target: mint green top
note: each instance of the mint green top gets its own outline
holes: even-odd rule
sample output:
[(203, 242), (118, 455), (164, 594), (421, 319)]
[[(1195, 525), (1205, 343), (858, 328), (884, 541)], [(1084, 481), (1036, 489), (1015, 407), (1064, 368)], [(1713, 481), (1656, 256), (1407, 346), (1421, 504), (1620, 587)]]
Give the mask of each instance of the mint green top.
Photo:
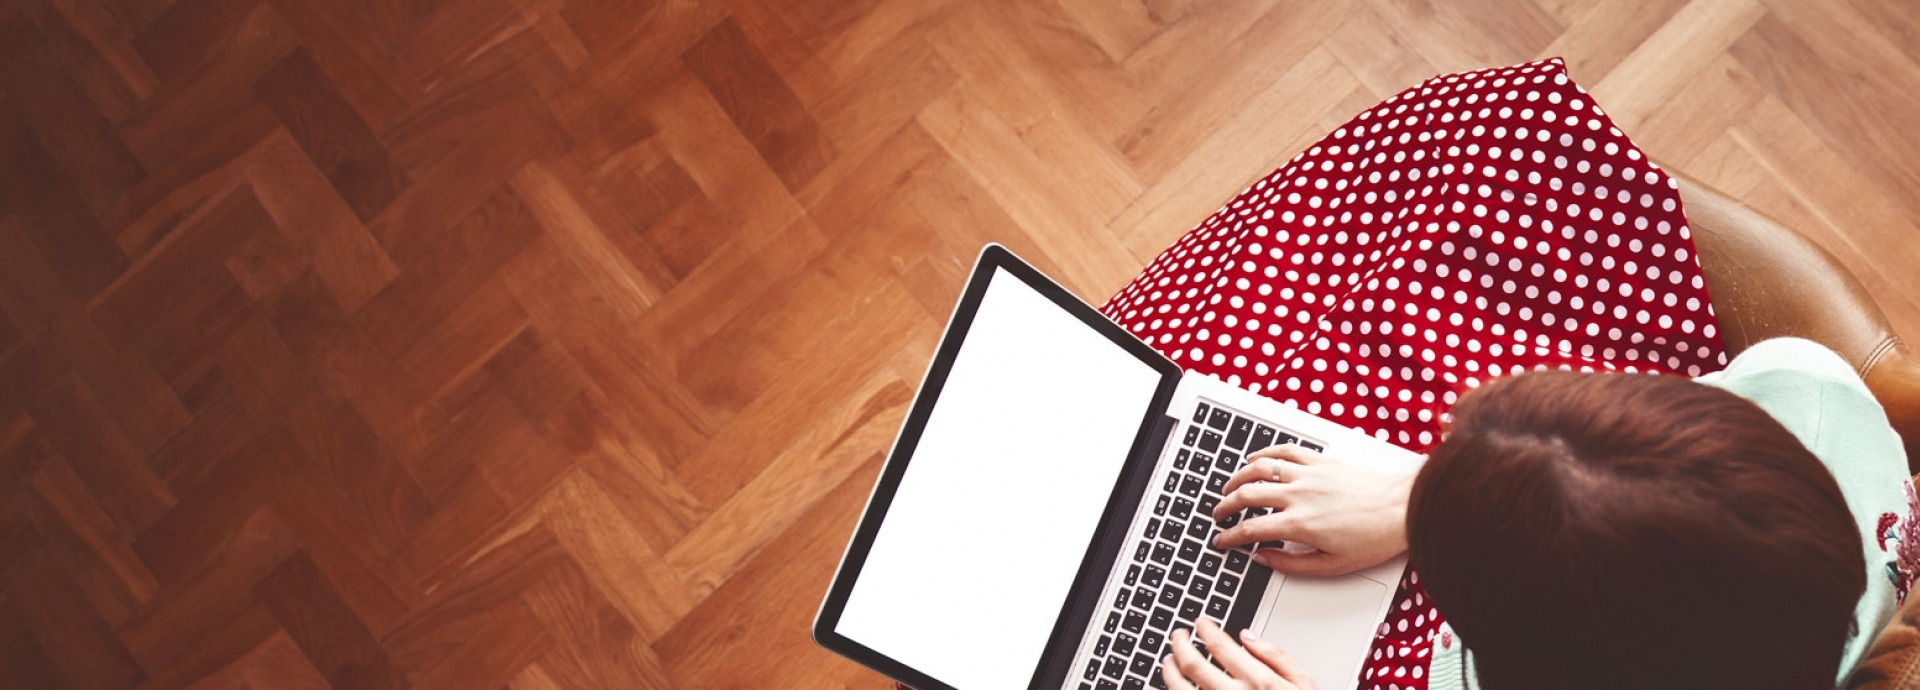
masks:
[[(1695, 380), (1733, 392), (1758, 404), (1799, 439), (1834, 474), (1858, 527), (1867, 566), (1867, 588), (1855, 610), (1855, 634), (1848, 642), (1835, 685), (1843, 681), (1868, 650), (1874, 638), (1898, 608), (1892, 574), (1897, 551), (1890, 541), (1883, 550), (1878, 522), (1884, 512), (1908, 519), (1908, 479), (1905, 453), (1898, 435), (1890, 428), (1884, 411), (1852, 368), (1839, 355), (1816, 343), (1792, 337), (1760, 342), (1741, 354), (1724, 370)], [(1450, 644), (1434, 643), (1428, 674), (1430, 690), (1461, 689), (1462, 672), (1461, 643), (1443, 623), (1440, 633)]]

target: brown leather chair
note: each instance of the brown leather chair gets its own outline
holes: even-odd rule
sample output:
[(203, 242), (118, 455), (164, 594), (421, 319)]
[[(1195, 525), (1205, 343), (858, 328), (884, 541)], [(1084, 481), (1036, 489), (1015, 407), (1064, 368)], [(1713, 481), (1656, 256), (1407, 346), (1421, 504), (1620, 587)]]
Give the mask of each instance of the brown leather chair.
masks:
[(1699, 258), (1727, 350), (1731, 356), (1766, 338), (1794, 336), (1820, 342), (1852, 363), (1878, 401), (1885, 407), (1891, 424), (1904, 441), (1910, 474), (1920, 473), (1920, 367), (1866, 290), (1832, 256), (1799, 234), (1707, 186), (1675, 173)]
[[(1920, 473), (1920, 368), (1867, 292), (1832, 256), (1803, 237), (1709, 187), (1675, 173), (1727, 351), (1734, 355), (1755, 343), (1771, 337), (1796, 336), (1822, 343), (1852, 363), (1887, 412), (1906, 449), (1910, 474)], [(1920, 688), (1920, 592), (1916, 592), (1877, 638), (1871, 651), (1844, 686), (1850, 690), (1888, 690)]]

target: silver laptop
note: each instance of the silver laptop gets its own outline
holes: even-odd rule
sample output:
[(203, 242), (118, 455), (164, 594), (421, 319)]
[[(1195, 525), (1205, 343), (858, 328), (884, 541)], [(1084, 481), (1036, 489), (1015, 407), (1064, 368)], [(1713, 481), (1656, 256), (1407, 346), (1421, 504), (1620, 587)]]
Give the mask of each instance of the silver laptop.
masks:
[(1366, 434), (1180, 368), (1004, 248), (990, 244), (982, 251), (814, 623), (818, 643), (915, 688), (1118, 690), (1162, 687), (1160, 666), (1172, 631), (1209, 618), (1235, 634), (1246, 628), (1288, 650), (1324, 689), (1352, 688), (1405, 568), (1404, 557), (1358, 573), (1329, 578), (1280, 575), (1250, 560), (1251, 549), (1218, 550), (1211, 543), (1221, 527), (1210, 518), (1226, 481), (1249, 452), (1288, 441), (1394, 471), (1415, 472), (1418, 456)]

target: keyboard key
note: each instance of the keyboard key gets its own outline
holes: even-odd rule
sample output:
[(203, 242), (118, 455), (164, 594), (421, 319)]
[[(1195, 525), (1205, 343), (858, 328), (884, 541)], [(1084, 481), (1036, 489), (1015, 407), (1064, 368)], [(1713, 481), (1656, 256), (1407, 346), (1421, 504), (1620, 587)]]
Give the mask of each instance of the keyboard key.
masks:
[(1221, 435), (1212, 431), (1203, 431), (1196, 447), (1206, 452), (1211, 453), (1219, 450), (1222, 439)]
[(1137, 612), (1129, 612), (1126, 615), (1124, 622), (1122, 624), (1123, 629), (1134, 633), (1138, 633), (1142, 630), (1146, 620), (1145, 616)]
[(1095, 690), (1120, 690), (1119, 686), (1113, 682), (1103, 678), (1098, 680), (1098, 684)]
[(1325, 447), (1317, 443), (1302, 440), (1298, 443), (1303, 447), (1316, 452), (1323, 452)]
[(1167, 690), (1161, 670), (1157, 664), (1155, 670), (1148, 676), (1148, 685), (1156, 690)]
[(1212, 409), (1211, 406), (1203, 402), (1197, 404), (1195, 413), (1191, 421), (1195, 424), (1203, 424), (1208, 418), (1209, 413)]
[(1130, 589), (1123, 587), (1118, 592), (1113, 607), (1117, 609), (1125, 609), (1131, 593)]
[(1111, 642), (1111, 636), (1107, 635), (1102, 635), (1098, 640), (1092, 654), (1097, 657), (1106, 656)]
[(1237, 470), (1240, 464), (1240, 457), (1235, 453), (1221, 452), (1214, 462), (1214, 468), (1230, 475)]
[(1198, 426), (1189, 426), (1184, 436), (1182, 445), (1189, 447), (1195, 447), (1200, 439), (1203, 429)]
[(1206, 490), (1212, 494), (1223, 495), (1231, 475), (1223, 471), (1215, 471), (1209, 478), (1206, 485)]
[(1285, 432), (1277, 432), (1273, 445), (1281, 445), (1295, 443), (1299, 440), (1294, 436)]
[(1206, 425), (1214, 429), (1224, 431), (1229, 427), (1234, 415), (1223, 409), (1216, 408), (1211, 410)]
[(1192, 575), (1192, 570), (1191, 566), (1183, 562), (1176, 562), (1171, 566), (1171, 570), (1168, 576), (1168, 582), (1173, 583), (1176, 587), (1185, 585), (1190, 579)]
[(1156, 566), (1148, 565), (1144, 573), (1142, 582), (1145, 587), (1157, 588), (1163, 583), (1166, 575), (1166, 571)]
[(1152, 605), (1154, 594), (1152, 590), (1145, 587), (1141, 587), (1135, 591), (1132, 597), (1132, 605), (1134, 608), (1144, 610)]
[(1139, 565), (1130, 565), (1124, 580), (1124, 584), (1130, 586), (1137, 584), (1142, 571)]
[(1195, 504), (1191, 501), (1184, 498), (1174, 497), (1173, 500), (1171, 518), (1183, 521), (1192, 515)]
[(1230, 597), (1236, 595), (1240, 581), (1239, 577), (1231, 573), (1225, 573), (1220, 575), (1216, 588), (1219, 593)]
[(1250, 451), (1259, 450), (1274, 445), (1276, 431), (1272, 428), (1265, 425), (1257, 425), (1251, 437), (1251, 441), (1247, 449)]
[(1230, 600), (1223, 596), (1214, 596), (1208, 602), (1206, 610), (1208, 615), (1218, 619), (1224, 620), (1228, 615), (1230, 607)]
[(1093, 680), (1098, 676), (1101, 664), (1099, 659), (1090, 659), (1082, 677), (1088, 680)]
[(1093, 684), (1089, 682), (1084, 682), (1079, 686), (1080, 690), (1094, 690)]
[(1187, 588), (1188, 595), (1197, 598), (1203, 598), (1209, 594), (1212, 586), (1212, 581), (1204, 577), (1195, 577)]
[(1149, 629), (1142, 633), (1140, 643), (1141, 649), (1157, 658), (1164, 655), (1164, 635), (1157, 631)]
[(1225, 530), (1233, 527), (1240, 522), (1240, 513), (1232, 513), (1221, 520), (1218, 524), (1221, 529)]
[(1212, 457), (1202, 453), (1194, 453), (1185, 469), (1187, 472), (1197, 474), (1204, 473), (1208, 468), (1212, 461)]
[(1237, 449), (1245, 449), (1254, 426), (1251, 420), (1241, 417), (1233, 420), (1226, 436), (1226, 446)]
[(1203, 605), (1199, 600), (1189, 599), (1181, 602), (1180, 611), (1180, 616), (1183, 621), (1189, 621), (1196, 620), (1200, 615), (1203, 609)]
[(1198, 497), (1203, 487), (1203, 481), (1197, 477), (1189, 476), (1182, 477), (1178, 489), (1180, 493), (1189, 497)]
[(1134, 556), (1134, 561), (1138, 562), (1144, 560), (1147, 556), (1150, 548), (1149, 544), (1143, 542), (1136, 547), (1136, 552)]
[(1117, 631), (1121, 620), (1121, 616), (1118, 612), (1110, 613), (1103, 628), (1104, 631), (1111, 633)]
[(1186, 535), (1195, 540), (1204, 542), (1208, 540), (1213, 527), (1213, 523), (1206, 513), (1197, 513), (1186, 528)]
[(1163, 494), (1156, 499), (1154, 514), (1164, 516), (1170, 505), (1170, 497)]
[(1229, 571), (1237, 573), (1245, 571), (1250, 561), (1249, 554), (1244, 550), (1240, 549), (1236, 549), (1231, 551), (1227, 552), (1226, 561), (1226, 566)]
[(1152, 552), (1151, 560), (1162, 565), (1166, 565), (1170, 563), (1174, 554), (1174, 550), (1170, 545), (1163, 543), (1157, 543), (1152, 546)]
[(1101, 672), (1105, 676), (1117, 680), (1123, 677), (1126, 670), (1127, 663), (1124, 659), (1117, 657), (1113, 657), (1106, 660)]
[(1162, 526), (1158, 536), (1168, 541), (1177, 541), (1183, 533), (1183, 522), (1168, 518)]
[(1180, 558), (1187, 561), (1196, 561), (1202, 550), (1201, 541), (1190, 539), (1181, 544), (1179, 550)]
[(1221, 498), (1209, 495), (1210, 496), (1203, 496), (1199, 499), (1198, 512), (1203, 515), (1211, 516), (1218, 504)]
[(1152, 539), (1160, 530), (1161, 521), (1156, 518), (1150, 518), (1143, 536), (1144, 539)]
[(1137, 645), (1137, 637), (1126, 633), (1120, 633), (1115, 637), (1113, 648), (1116, 656), (1124, 657), (1133, 654)]
[(1177, 473), (1169, 473), (1163, 491), (1168, 492), (1172, 492), (1178, 487), (1181, 475)]
[(1149, 621), (1150, 629), (1158, 631), (1167, 631), (1173, 625), (1173, 612), (1167, 608), (1157, 608), (1150, 616)]
[(1212, 576), (1220, 572), (1220, 569), (1223, 563), (1220, 556), (1212, 553), (1208, 553), (1203, 555), (1199, 562), (1198, 572), (1203, 575)]
[(1145, 652), (1134, 655), (1131, 667), (1132, 672), (1143, 676), (1152, 671), (1154, 666), (1154, 658)]
[(1192, 455), (1191, 451), (1184, 449), (1180, 449), (1177, 453), (1174, 468), (1184, 470), (1187, 466), (1189, 459)]
[(1159, 603), (1169, 606), (1176, 606), (1181, 600), (1181, 583), (1168, 582), (1160, 591)]
[(1120, 690), (1145, 690), (1144, 682), (1141, 678), (1130, 676), (1122, 681)]

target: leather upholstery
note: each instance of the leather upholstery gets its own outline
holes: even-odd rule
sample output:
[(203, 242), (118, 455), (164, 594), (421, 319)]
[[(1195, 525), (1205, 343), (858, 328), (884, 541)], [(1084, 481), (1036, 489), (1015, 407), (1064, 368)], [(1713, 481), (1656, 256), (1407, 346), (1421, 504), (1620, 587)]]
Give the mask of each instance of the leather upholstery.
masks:
[(1853, 364), (1886, 412), (1906, 448), (1910, 474), (1920, 473), (1920, 368), (1868, 293), (1832, 256), (1797, 233), (1702, 184), (1674, 172), (1726, 348), (1731, 356), (1762, 340), (1782, 336), (1796, 336), (1822, 343)]
[(1901, 690), (1920, 688), (1920, 594), (1911, 596), (1875, 641), (1868, 654), (1843, 686), (1848, 690)]

